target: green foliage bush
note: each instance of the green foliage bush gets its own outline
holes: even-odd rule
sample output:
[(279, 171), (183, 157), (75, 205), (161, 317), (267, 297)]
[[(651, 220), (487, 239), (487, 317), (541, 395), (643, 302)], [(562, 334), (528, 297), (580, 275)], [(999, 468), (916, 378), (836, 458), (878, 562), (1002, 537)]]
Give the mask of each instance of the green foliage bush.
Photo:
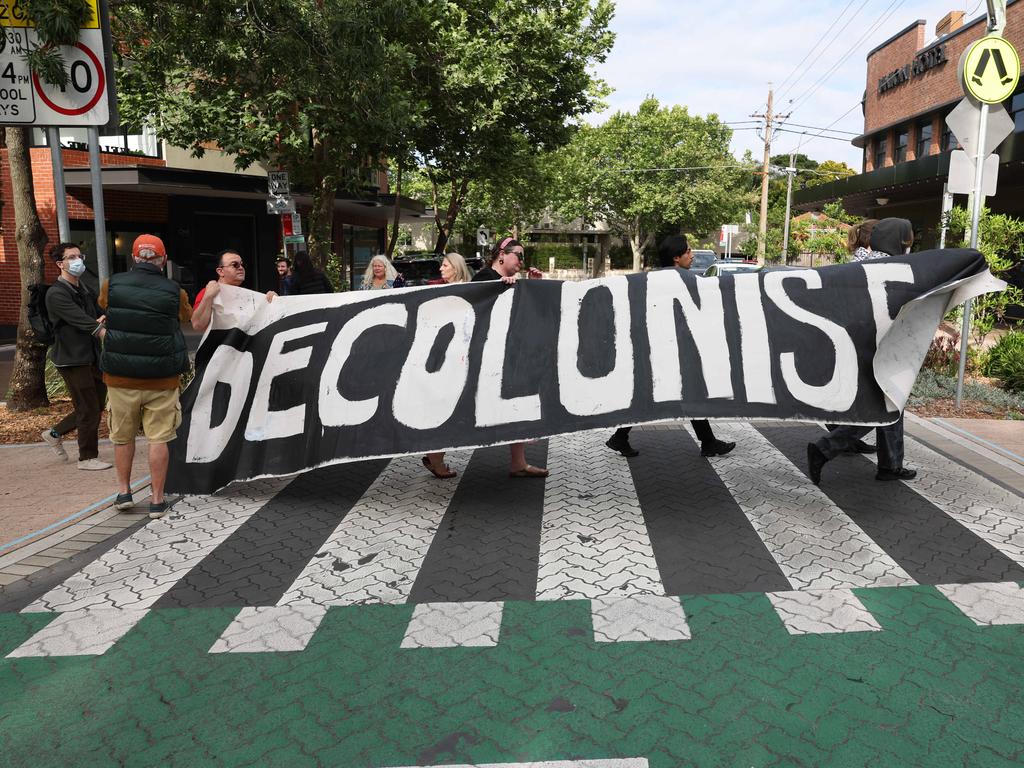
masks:
[[(550, 258), (555, 257), (555, 269), (580, 269), (584, 267), (582, 246), (563, 243), (537, 243), (524, 245), (527, 266), (534, 266), (544, 271), (549, 270)], [(598, 252), (597, 246), (588, 249), (588, 255), (593, 258)]]
[(988, 352), (986, 371), (988, 375), (998, 378), (1006, 388), (1013, 390), (1024, 392), (1024, 331), (1014, 331), (1004, 335)]
[[(1011, 418), (1024, 418), (1024, 394), (1005, 391), (978, 381), (968, 379), (964, 381), (963, 399), (978, 401), (992, 406), (997, 409), (1008, 411)], [(922, 369), (915, 384), (908, 402), (912, 406), (921, 406), (937, 399), (955, 399), (956, 376), (949, 376), (927, 369)]]
[(633, 257), (631, 248), (626, 244), (610, 246), (609, 252), (610, 260), (612, 269), (631, 269), (633, 265)]

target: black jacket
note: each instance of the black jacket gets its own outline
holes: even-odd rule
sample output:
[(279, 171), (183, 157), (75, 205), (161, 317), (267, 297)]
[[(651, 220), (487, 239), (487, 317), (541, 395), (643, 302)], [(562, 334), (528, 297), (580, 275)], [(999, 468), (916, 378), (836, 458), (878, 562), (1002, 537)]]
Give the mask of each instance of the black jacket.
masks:
[(54, 327), (54, 340), (51, 357), (55, 366), (62, 367), (94, 365), (98, 364), (100, 349), (98, 339), (95, 334), (99, 327), (97, 320), (101, 313), (97, 305), (95, 296), (83, 283), (76, 287), (60, 277), (47, 291), (45, 299), (47, 313)]
[(157, 266), (146, 263), (136, 263), (132, 271), (113, 275), (108, 283), (106, 333), (100, 368), (110, 375), (144, 379), (166, 378), (185, 372), (189, 365), (186, 343), (179, 324), (180, 289), (177, 284), (164, 276)]

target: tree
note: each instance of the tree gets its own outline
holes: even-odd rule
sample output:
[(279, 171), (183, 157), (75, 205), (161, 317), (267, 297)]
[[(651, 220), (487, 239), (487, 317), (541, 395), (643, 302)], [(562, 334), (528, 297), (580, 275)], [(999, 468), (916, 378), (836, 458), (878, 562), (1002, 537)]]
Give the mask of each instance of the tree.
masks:
[(820, 163), (816, 169), (814, 174), (809, 174), (805, 185), (809, 187), (832, 182), (857, 175), (857, 171), (852, 168), (842, 161), (826, 160)]
[(592, 65), (604, 59), (614, 40), (608, 29), (613, 9), (610, 0), (464, 0), (446, 4), (447, 14), (424, 42), (428, 72), (424, 79), (425, 117), (412, 131), (414, 145), (430, 182), (437, 230), (436, 251), (442, 251), (469, 196), (472, 181), (483, 179), (499, 184), (508, 160), (524, 152), (546, 152), (565, 144), (573, 134), (572, 121), (597, 107), (605, 87), (591, 72)]
[(406, 0), (262, 0), (253, 4), (232, 0), (184, 0), (173, 4), (157, 0), (131, 0), (118, 4), (114, 28), (123, 50), (118, 82), (122, 115), (127, 122), (152, 125), (159, 136), (200, 156), (211, 143), (234, 155), (239, 169), (261, 162), (288, 170), (295, 184), (310, 190), (314, 200), (309, 229), (310, 254), (323, 267), (332, 251), (333, 203), (339, 189), (354, 195), (365, 194), (367, 172), (377, 169), (392, 151), (408, 146), (409, 131), (416, 126), (424, 110), (419, 49), (430, 36), (432, 23), (450, 13), (449, 4), (410, 2)]
[[(47, 238), (39, 219), (35, 200), (27, 129), (23, 127), (6, 127), (5, 134), (12, 185), (21, 293), (15, 355), (7, 401), (8, 408), (14, 412), (48, 406), (45, 380), (46, 346), (36, 340), (27, 319), (28, 286), (44, 282), (43, 253)], [(78, 38), (79, 30), (92, 14), (91, 9), (85, 0), (31, 0), (20, 5), (34, 25), (40, 45), (26, 54), (25, 58), (31, 70), (49, 84), (67, 85), (68, 76), (59, 46), (74, 45)]]
[(690, 114), (684, 106), (662, 107), (655, 98), (647, 98), (635, 114), (619, 112), (597, 127), (583, 126), (570, 145), (559, 153), (556, 188), (561, 194), (556, 207), (566, 219), (602, 217), (614, 231), (628, 239), (632, 253), (634, 269), (641, 269), (645, 249), (652, 245), (658, 232), (668, 228), (693, 234), (710, 230), (729, 220), (754, 201), (748, 184), (750, 169), (739, 165), (728, 149), (732, 131), (713, 115), (704, 118)]

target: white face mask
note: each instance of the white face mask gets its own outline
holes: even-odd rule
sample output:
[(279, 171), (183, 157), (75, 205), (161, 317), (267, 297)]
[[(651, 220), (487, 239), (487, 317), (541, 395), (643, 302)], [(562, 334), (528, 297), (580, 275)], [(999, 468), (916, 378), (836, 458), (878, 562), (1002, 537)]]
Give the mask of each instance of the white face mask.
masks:
[(86, 266), (83, 259), (75, 259), (67, 261), (66, 270), (74, 277), (79, 277), (86, 272)]

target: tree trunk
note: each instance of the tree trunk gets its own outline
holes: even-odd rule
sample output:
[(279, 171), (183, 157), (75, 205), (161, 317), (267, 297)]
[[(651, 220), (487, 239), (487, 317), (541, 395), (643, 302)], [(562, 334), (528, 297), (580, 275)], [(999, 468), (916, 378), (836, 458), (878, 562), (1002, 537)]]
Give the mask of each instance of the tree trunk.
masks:
[(643, 266), (643, 245), (639, 238), (639, 233), (629, 233), (629, 240), (631, 251), (633, 255), (633, 270), (637, 272), (642, 270)]
[(313, 187), (313, 204), (309, 225), (308, 250), (310, 258), (315, 267), (322, 270), (326, 268), (333, 250), (333, 217), (338, 178), (335, 169), (329, 167), (327, 160), (328, 154), (321, 138), (314, 132), (313, 143), (314, 176)]
[(391, 234), (386, 251), (386, 256), (390, 259), (392, 259), (399, 235), (401, 212), (400, 198), (402, 185), (403, 169), (403, 161), (399, 161), (396, 168), (395, 201)]
[(21, 288), (21, 297), (15, 356), (7, 402), (8, 408), (13, 411), (22, 411), (45, 407), (49, 404), (45, 383), (46, 346), (36, 342), (27, 318), (28, 285), (44, 282), (43, 261), (43, 250), (48, 239), (40, 222), (36, 208), (26, 128), (7, 127), (5, 132), (13, 191), (16, 232)]
[(468, 191), (469, 179), (465, 179), (460, 182), (452, 181), (451, 187), (452, 191), (443, 224), (437, 215), (438, 229), (437, 240), (435, 244), (435, 253), (443, 253), (453, 232), (456, 221)]

